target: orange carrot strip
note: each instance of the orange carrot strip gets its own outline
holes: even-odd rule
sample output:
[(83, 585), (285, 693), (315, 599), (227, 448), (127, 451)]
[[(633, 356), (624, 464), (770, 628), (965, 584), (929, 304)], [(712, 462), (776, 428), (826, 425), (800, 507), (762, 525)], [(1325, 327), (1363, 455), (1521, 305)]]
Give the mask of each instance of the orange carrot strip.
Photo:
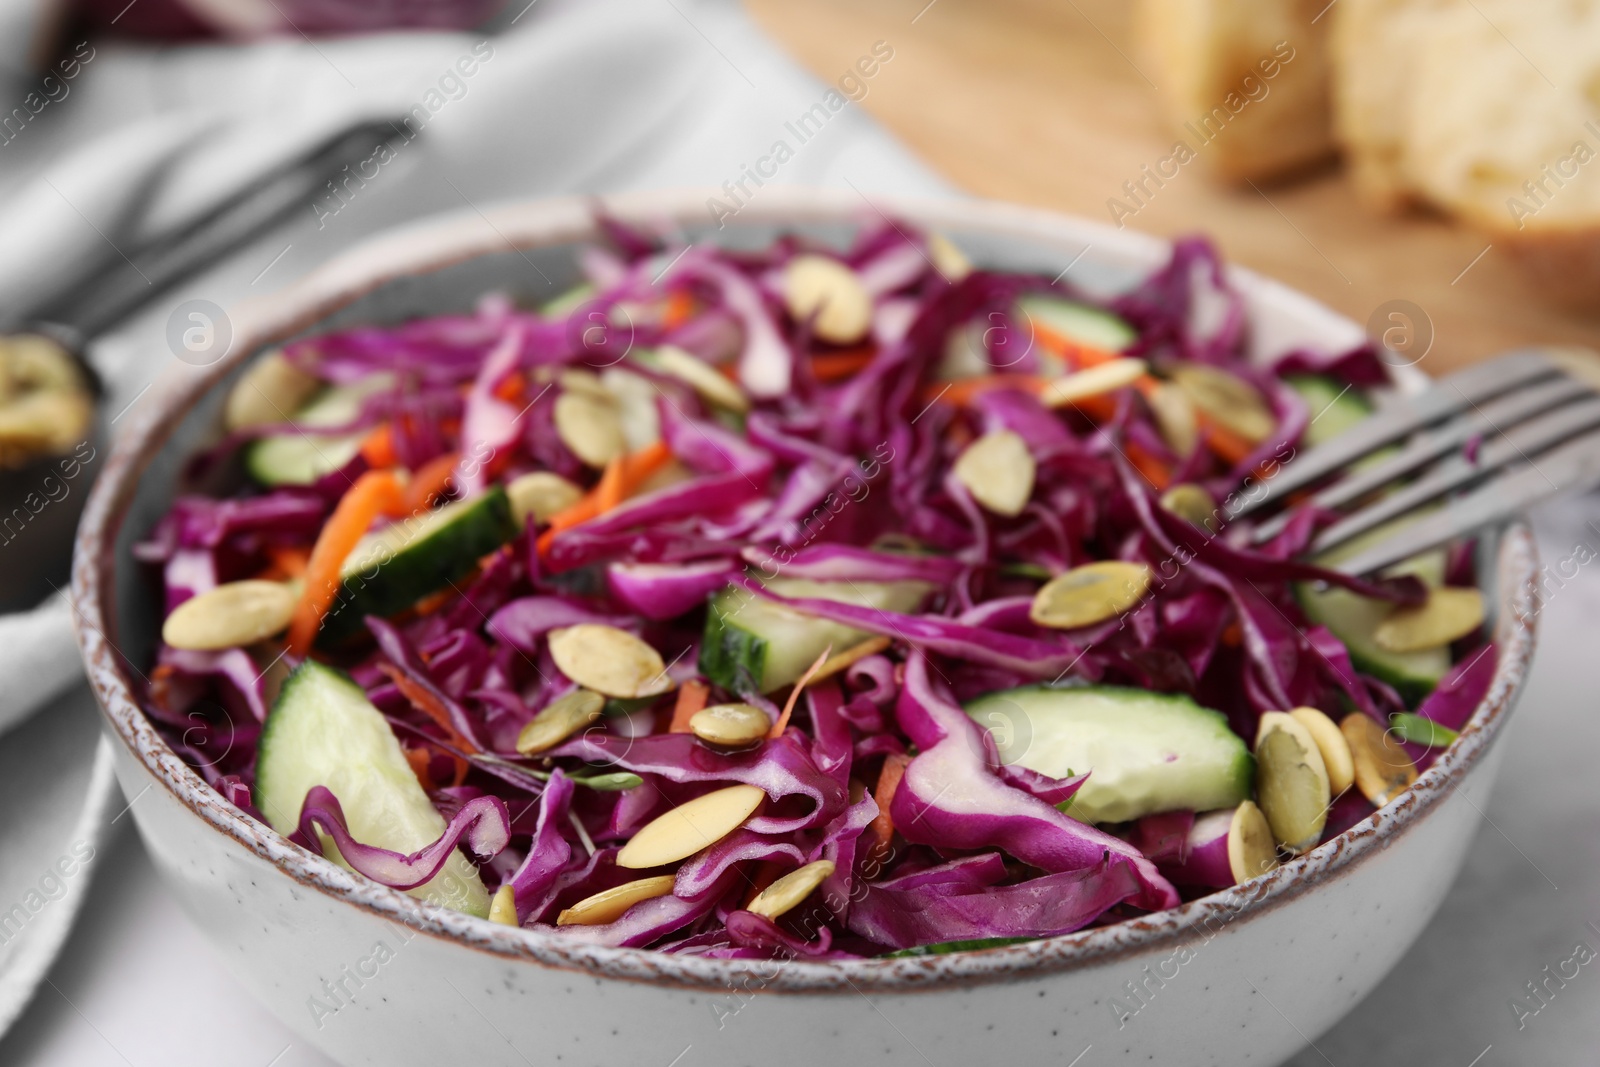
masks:
[(1242, 644), (1242, 628), (1236, 619), (1235, 621), (1229, 623), (1221, 635), (1222, 644), (1232, 647), (1237, 647)]
[(1171, 484), (1172, 473), (1166, 464), (1136, 442), (1129, 442), (1126, 446), (1126, 454), (1129, 461), (1156, 489), (1163, 490)]
[(959, 406), (970, 404), (977, 395), (995, 389), (1014, 389), (1037, 394), (1046, 386), (1047, 380), (1034, 375), (1012, 374), (998, 374), (962, 379), (942, 385), (931, 383), (923, 388), (923, 397), (926, 402), (940, 401)]
[(364, 438), (360, 448), (361, 454), (373, 469), (382, 469), (392, 467), (399, 463), (394, 444), (392, 426), (388, 423), (381, 423)]
[(435, 786), (428, 771), (431, 763), (431, 756), (426, 749), (418, 748), (402, 748), (402, 752), (415, 776), (425, 792), (431, 792)]
[(1255, 448), (1248, 440), (1203, 415), (1200, 420), (1204, 439), (1208, 447), (1221, 458), (1232, 464), (1237, 464), (1245, 459)]
[(1076, 367), (1085, 368), (1100, 365), (1122, 357), (1119, 353), (1087, 345), (1058, 333), (1034, 321), (1034, 335), (1041, 342), (1064, 357)]
[(779, 717), (769, 732), (768, 739), (775, 739), (781, 736), (786, 728), (803, 689), (821, 669), (832, 654), (831, 643), (819, 656), (794, 685)]
[(444, 494), (452, 477), (460, 458), (457, 453), (445, 453), (425, 463), (413, 475), (405, 490), (404, 507), (408, 513), (415, 514), (430, 510), (438, 497)]
[(399, 515), (403, 512), (404, 494), (399, 481), (391, 470), (373, 470), (362, 474), (340, 500), (317, 538), (307, 565), (304, 590), (293, 615), (288, 635), (288, 648), (293, 655), (304, 656), (309, 652), (317, 632), (336, 595), (340, 582), (340, 570), (345, 560), (376, 519), (383, 514)]
[(305, 574), (310, 556), (310, 549), (300, 546), (268, 546), (265, 551), (268, 558), (272, 565), (289, 577), (301, 577)]
[(864, 346), (840, 352), (813, 355), (810, 362), (813, 373), (820, 382), (831, 382), (850, 377), (858, 373), (868, 365), (876, 354), (876, 349), (869, 346)]
[(885, 757), (873, 795), (880, 812), (869, 825), (868, 830), (874, 840), (867, 853), (872, 859), (881, 862), (883, 853), (890, 846), (894, 831), (894, 825), (890, 809), (894, 795), (902, 781), (906, 767), (911, 761), (911, 757), (901, 753), (890, 753)]
[(710, 688), (704, 683), (697, 680), (686, 681), (679, 689), (668, 730), (669, 733), (690, 733), (689, 720), (706, 706)]
[(640, 485), (669, 461), (672, 454), (664, 442), (659, 441), (609, 464), (595, 488), (572, 505), (551, 517), (549, 527), (538, 537), (538, 551), (545, 554), (557, 533), (597, 517), (621, 503)]
[(694, 297), (685, 289), (675, 289), (668, 294), (662, 314), (662, 327), (667, 330), (671, 330), (687, 322), (694, 312), (696, 304)]
[(603, 514), (617, 507), (623, 500), (625, 491), (626, 461), (624, 457), (619, 456), (607, 464), (595, 489), (597, 515)]
[[(448, 711), (435, 695), (409, 677), (395, 665), (386, 662), (379, 665), (380, 670), (390, 679), (411, 704), (423, 712), (445, 732), (449, 741), (458, 748), (475, 752), (477, 748), (455, 728)], [(455, 766), (455, 785), (459, 785), (464, 778), (469, 766), (466, 760), (451, 753)]]
[(428, 595), (417, 602), (412, 609), (416, 616), (424, 616), (432, 613), (453, 600), (458, 595), (456, 589), (450, 588)]
[(527, 383), (525, 375), (518, 373), (510, 375), (503, 379), (491, 390), (493, 395), (499, 399), (512, 403), (520, 402), (525, 396)]

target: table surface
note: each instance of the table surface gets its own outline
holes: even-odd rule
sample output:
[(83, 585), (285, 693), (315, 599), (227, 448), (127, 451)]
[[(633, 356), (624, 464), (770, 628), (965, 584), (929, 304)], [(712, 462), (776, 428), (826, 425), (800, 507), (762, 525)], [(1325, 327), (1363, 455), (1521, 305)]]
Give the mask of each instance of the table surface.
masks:
[[(818, 76), (833, 82), (879, 39), (894, 48), (894, 58), (870, 84), (861, 105), (941, 173), (968, 192), (1112, 221), (1107, 204), (1142, 167), (1170, 155), (1174, 137), (1155, 106), (1159, 70), (1144, 69), (1131, 39), (1129, 0), (817, 0), (802, 5), (776, 0), (746, 0), (757, 21)], [(1399, 218), (1377, 214), (1360, 204), (1348, 179), (1334, 166), (1292, 184), (1228, 187), (1202, 172), (1203, 160), (1178, 172), (1128, 224), (1168, 237), (1202, 230), (1218, 241), (1227, 258), (1307, 291), (1360, 323), (1393, 300), (1410, 301), (1431, 320), (1434, 344), (1422, 366), (1434, 374), (1528, 342), (1600, 345), (1600, 321), (1549, 308), (1505, 252), (1479, 233), (1437, 217), (1420, 214)]]

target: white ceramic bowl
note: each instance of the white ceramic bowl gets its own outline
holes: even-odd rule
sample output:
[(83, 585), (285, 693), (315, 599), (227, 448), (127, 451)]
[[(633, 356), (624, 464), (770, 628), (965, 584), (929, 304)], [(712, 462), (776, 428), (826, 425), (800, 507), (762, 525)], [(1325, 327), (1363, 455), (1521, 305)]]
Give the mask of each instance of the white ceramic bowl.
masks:
[[(1511, 526), (1487, 556), (1500, 658), (1492, 689), (1458, 742), (1409, 792), (1349, 832), (1264, 877), (1162, 914), (1034, 943), (945, 957), (827, 963), (718, 961), (598, 947), (492, 924), (418, 902), (305, 852), (222, 801), (163, 742), (135, 704), (129, 679), (150, 660), (156, 629), (152, 586), (128, 552), (167, 508), (183, 458), (217, 435), (224, 388), (250, 353), (303, 332), (465, 308), (493, 287), (541, 296), (575, 278), (570, 248), (596, 236), (591, 201), (565, 198), (424, 224), (355, 249), (279, 295), (235, 314), (233, 354), (214, 368), (187, 368), (137, 409), (93, 492), (79, 536), (73, 584), (82, 650), (117, 751), (117, 773), (128, 796), (148, 794), (131, 810), (157, 865), (174, 893), (249, 989), (307, 1041), (344, 1064), (775, 1065), (861, 1062), (1236, 1065), (1276, 1063), (1336, 1021), (1393, 966), (1441, 902), (1479, 822), (1478, 811), (1457, 790), (1486, 794), (1503, 748), (1495, 744), (1525, 677), (1532, 651), (1535, 557), (1527, 529)], [(950, 235), (981, 263), (1055, 274), (1070, 263), (1077, 282), (1115, 289), (1161, 263), (1168, 249), (1155, 239), (1038, 211), (987, 203), (880, 202), (869, 209), (856, 194), (769, 187), (720, 232), (706, 214), (704, 192), (616, 196), (605, 207), (623, 220), (675, 223), (693, 238), (760, 245), (782, 227), (839, 239), (879, 210)], [(1357, 342), (1359, 329), (1306, 297), (1244, 271), (1233, 272), (1248, 301), (1259, 355), (1303, 343), (1330, 350)]]

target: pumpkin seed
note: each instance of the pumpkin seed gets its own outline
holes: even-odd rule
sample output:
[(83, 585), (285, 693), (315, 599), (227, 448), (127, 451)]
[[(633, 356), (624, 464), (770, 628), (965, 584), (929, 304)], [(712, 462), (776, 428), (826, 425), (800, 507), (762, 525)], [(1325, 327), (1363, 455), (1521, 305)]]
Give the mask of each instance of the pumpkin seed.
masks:
[(860, 660), (883, 651), (893, 642), (889, 636), (874, 636), (829, 657), (810, 678), (813, 683), (842, 672)]
[(1012, 430), (998, 429), (984, 434), (965, 449), (953, 466), (954, 476), (987, 511), (1013, 518), (1024, 510), (1032, 494), (1036, 472), (1036, 464), (1023, 438)]
[(765, 798), (765, 793), (759, 787), (742, 784), (723, 788), (691, 800), (661, 815), (638, 831), (618, 853), (615, 861), (618, 866), (630, 869), (649, 869), (682, 860), (714, 844), (743, 824), (756, 810)]
[(789, 261), (784, 272), (782, 287), (786, 308), (796, 321), (811, 319), (814, 334), (819, 339), (832, 344), (849, 344), (859, 340), (868, 332), (872, 311), (871, 297), (850, 268), (833, 257), (815, 254), (801, 254)]
[(596, 372), (582, 368), (571, 367), (560, 370), (554, 379), (563, 391), (582, 393), (608, 403), (614, 402), (614, 396)]
[(1218, 514), (1217, 502), (1205, 488), (1193, 483), (1182, 483), (1167, 490), (1160, 499), (1161, 506), (1194, 525), (1210, 531), (1214, 531)]
[(653, 696), (669, 691), (674, 685), (658, 652), (633, 634), (607, 625), (585, 623), (551, 631), (548, 640), (549, 651), (557, 667), (568, 678), (579, 685), (608, 697), (631, 699)]
[(1277, 420), (1260, 392), (1255, 386), (1236, 375), (1218, 368), (1196, 363), (1183, 363), (1171, 368), (1172, 379), (1200, 411), (1217, 423), (1253, 444), (1258, 444), (1270, 436), (1277, 426)]
[(1418, 771), (1400, 742), (1367, 715), (1356, 711), (1340, 721), (1340, 729), (1351, 749), (1355, 785), (1374, 806), (1383, 807), (1418, 779)]
[(801, 867), (779, 878), (752, 899), (744, 909), (773, 921), (800, 904), (835, 871), (835, 863), (827, 860), (818, 860)]
[(1308, 730), (1286, 713), (1273, 712), (1263, 714), (1256, 749), (1256, 790), (1258, 803), (1276, 841), (1290, 852), (1301, 853), (1316, 847), (1325, 826), (1330, 797), (1329, 780), (1318, 749)]
[(1459, 732), (1416, 714), (1406, 712), (1392, 714), (1390, 718), (1391, 729), (1402, 741), (1431, 748), (1444, 748), (1454, 743), (1459, 737)]
[(974, 269), (970, 259), (949, 239), (938, 233), (929, 233), (926, 238), (926, 248), (936, 270), (948, 282), (953, 284), (965, 278)]
[(656, 362), (661, 371), (684, 382), (709, 403), (734, 412), (743, 413), (750, 409), (750, 401), (741, 388), (702, 359), (676, 346), (662, 345), (656, 349)]
[(520, 754), (527, 755), (540, 753), (552, 748), (600, 718), (606, 699), (597, 692), (579, 688), (562, 696), (548, 705), (523, 727), (518, 736), (515, 747)]
[(1318, 709), (1310, 707), (1297, 707), (1289, 712), (1290, 716), (1304, 727), (1313, 740), (1322, 759), (1329, 782), (1330, 791), (1333, 796), (1339, 796), (1353, 784), (1354, 774), (1350, 746), (1337, 725), (1324, 713)]
[(1148, 591), (1151, 580), (1150, 568), (1141, 563), (1111, 560), (1084, 564), (1055, 577), (1039, 590), (1030, 609), (1030, 618), (1036, 624), (1057, 629), (1073, 629), (1094, 624), (1115, 617), (1138, 603)]
[(1040, 398), (1045, 406), (1053, 408), (1061, 407), (1131, 386), (1147, 374), (1148, 366), (1144, 360), (1136, 358), (1119, 358), (1054, 380), (1045, 387)]
[(1279, 862), (1273, 837), (1268, 821), (1256, 803), (1246, 800), (1236, 807), (1229, 829), (1227, 848), (1230, 871), (1238, 884), (1275, 869)]
[(555, 514), (573, 505), (584, 495), (578, 486), (553, 472), (537, 471), (518, 476), (505, 486), (513, 514), (520, 524), (546, 522)]
[(287, 629), (300, 595), (294, 586), (274, 581), (246, 580), (223, 584), (184, 601), (164, 620), (162, 639), (173, 648), (189, 650), (217, 650), (249, 645)]
[(1454, 587), (1439, 587), (1430, 590), (1427, 600), (1421, 604), (1397, 608), (1378, 625), (1373, 635), (1374, 642), (1383, 650), (1395, 653), (1411, 653), (1441, 647), (1475, 632), (1481, 627), (1485, 612), (1482, 594), (1478, 589)]
[(554, 423), (560, 440), (579, 460), (591, 467), (602, 467), (626, 451), (626, 443), (616, 405), (612, 402), (580, 390), (568, 390), (559, 395), (554, 407)]
[(606, 368), (601, 377), (605, 385), (615, 399), (617, 412), (628, 452), (636, 452), (661, 440), (660, 416), (658, 406), (660, 391), (656, 383), (645, 376), (617, 366)]
[(88, 387), (78, 364), (66, 349), (53, 339), (41, 334), (13, 334), (0, 339), (0, 391), (8, 398), (18, 392), (35, 390), (67, 392), (83, 392)]
[(495, 893), (491, 901), (488, 918), (492, 922), (515, 927), (520, 925), (517, 918), (513, 886), (508, 883), (500, 886)]
[(557, 925), (601, 925), (613, 922), (620, 918), (635, 904), (671, 894), (676, 879), (672, 874), (641, 879), (608, 889), (584, 899), (558, 914)]
[(1162, 382), (1153, 387), (1145, 396), (1162, 437), (1177, 456), (1186, 459), (1193, 454), (1199, 443), (1198, 413), (1188, 395), (1172, 383)]
[(690, 730), (702, 740), (710, 744), (729, 747), (738, 747), (752, 744), (766, 736), (772, 726), (772, 721), (764, 711), (746, 703), (731, 703), (709, 706), (694, 714), (689, 721)]
[(286, 422), (322, 388), (323, 383), (290, 361), (280, 349), (266, 353), (250, 364), (230, 392), (226, 403), (224, 421), (230, 431)]

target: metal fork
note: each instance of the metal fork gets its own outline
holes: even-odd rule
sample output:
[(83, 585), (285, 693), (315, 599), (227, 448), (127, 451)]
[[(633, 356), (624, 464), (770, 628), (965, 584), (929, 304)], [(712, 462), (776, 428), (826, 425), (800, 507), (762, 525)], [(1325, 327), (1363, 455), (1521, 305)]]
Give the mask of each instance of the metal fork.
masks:
[[(1539, 348), (1520, 350), (1440, 379), (1424, 392), (1389, 405), (1345, 433), (1293, 459), (1228, 510), (1230, 520), (1261, 512), (1365, 459), (1369, 463), (1311, 494), (1305, 504), (1330, 509), (1355, 508), (1317, 534), (1309, 547), (1310, 555), (1322, 555), (1387, 526), (1392, 532), (1337, 562), (1338, 569), (1357, 575), (1370, 574), (1453, 539), (1502, 522), (1542, 499), (1600, 486), (1600, 355), (1585, 349)], [(1285, 512), (1257, 525), (1250, 536), (1258, 544), (1280, 533), (1290, 516)], [(1398, 482), (1403, 483), (1379, 496), (1377, 491)]]

